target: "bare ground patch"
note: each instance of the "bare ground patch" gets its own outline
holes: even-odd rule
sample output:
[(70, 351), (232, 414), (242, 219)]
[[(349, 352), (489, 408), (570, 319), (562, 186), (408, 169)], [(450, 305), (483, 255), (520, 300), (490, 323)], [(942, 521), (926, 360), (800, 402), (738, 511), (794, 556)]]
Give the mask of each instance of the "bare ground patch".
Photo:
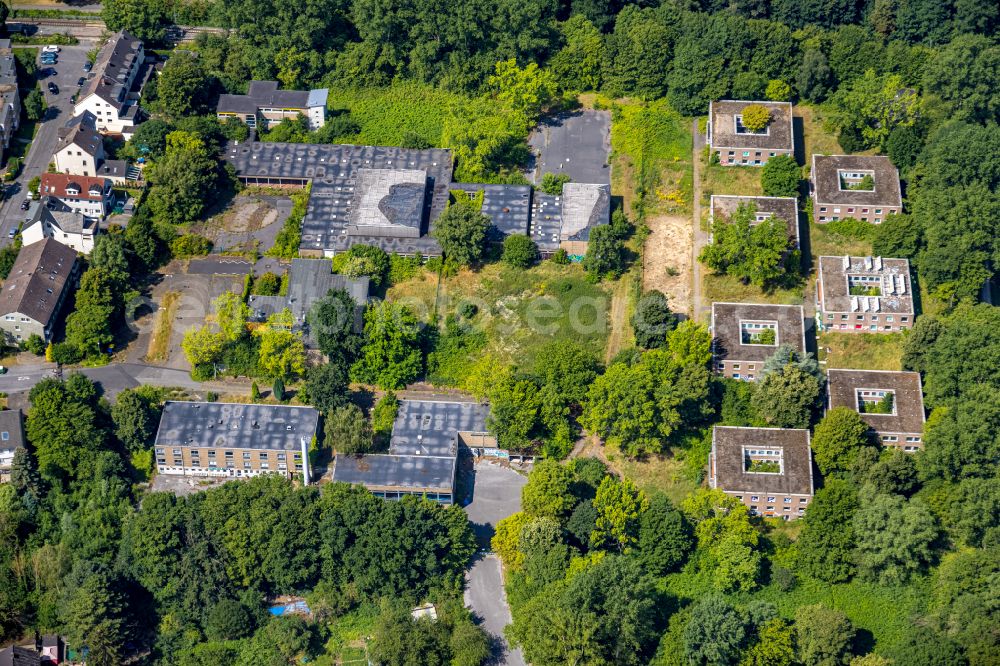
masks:
[(693, 233), (690, 217), (686, 216), (661, 214), (652, 214), (645, 219), (651, 233), (646, 240), (643, 255), (643, 291), (656, 289), (664, 293), (667, 297), (672, 309), (676, 312), (690, 312), (692, 305), (692, 268), (691, 264)]
[(149, 344), (146, 356), (147, 362), (161, 362), (166, 361), (170, 347), (170, 343), (177, 306), (181, 294), (176, 291), (169, 291), (161, 298), (152, 335)]

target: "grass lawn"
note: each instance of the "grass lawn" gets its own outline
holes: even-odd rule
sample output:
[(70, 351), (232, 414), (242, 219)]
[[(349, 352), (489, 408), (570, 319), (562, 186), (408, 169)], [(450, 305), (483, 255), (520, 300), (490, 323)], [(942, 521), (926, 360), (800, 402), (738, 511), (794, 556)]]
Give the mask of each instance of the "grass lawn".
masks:
[(603, 358), (609, 328), (608, 321), (611, 302), (609, 291), (613, 286), (589, 283), (580, 265), (563, 266), (545, 261), (528, 270), (512, 269), (498, 263), (487, 265), (478, 271), (462, 270), (456, 276), (445, 278), (438, 292), (436, 275), (425, 272), (420, 276), (390, 287), (386, 299), (406, 305), (423, 321), (428, 321), (435, 309), (436, 295), (438, 320), (443, 322), (448, 315), (455, 314), (463, 303), (473, 303), (479, 310), (470, 323), (486, 335), (486, 343), (479, 352), (466, 358), (465, 366), (470, 369), (480, 355), (491, 354), (504, 363), (524, 368), (533, 368), (539, 349), (553, 340), (574, 340), (599, 358)]
[(854, 256), (867, 256), (872, 254), (872, 246), (870, 241), (852, 238), (831, 231), (823, 225), (812, 223), (809, 226), (809, 239), (811, 252), (814, 257), (825, 256), (837, 256), (847, 254)]
[(675, 505), (679, 505), (681, 501), (695, 490), (698, 486), (685, 471), (685, 462), (672, 455), (664, 456), (650, 456), (643, 460), (629, 460), (619, 455), (614, 456), (608, 451), (609, 456), (620, 471), (646, 493), (662, 492), (668, 496)]
[(843, 150), (840, 146), (836, 137), (833, 133), (826, 131), (823, 127), (823, 120), (820, 110), (813, 106), (801, 104), (795, 105), (793, 114), (794, 118), (801, 118), (803, 139), (805, 152), (805, 163), (808, 167), (811, 163), (811, 155), (816, 154), (843, 154)]
[(712, 195), (764, 196), (761, 184), (762, 167), (726, 166), (708, 164), (702, 169), (703, 179), (702, 184), (703, 204), (708, 207)]
[(875, 370), (901, 370), (903, 349), (908, 333), (904, 332), (889, 334), (867, 333), (844, 333), (828, 331), (820, 334), (817, 340), (820, 360), (825, 361), (827, 368), (843, 368), (847, 369), (860, 368)]
[[(378, 613), (378, 609), (373, 605), (365, 604), (340, 617), (329, 623), (330, 637), (325, 645), (326, 653), (318, 663), (346, 664), (353, 663), (367, 664), (365, 649), (365, 638), (373, 632)], [(326, 661), (327, 657), (332, 657), (331, 661)]]
[(737, 278), (727, 275), (715, 275), (705, 268), (703, 283), (704, 297), (707, 302), (738, 302), (795, 305), (802, 304), (806, 296), (806, 288), (810, 284), (806, 279), (797, 287), (790, 289), (776, 288), (770, 291), (766, 291), (751, 284), (745, 284)]

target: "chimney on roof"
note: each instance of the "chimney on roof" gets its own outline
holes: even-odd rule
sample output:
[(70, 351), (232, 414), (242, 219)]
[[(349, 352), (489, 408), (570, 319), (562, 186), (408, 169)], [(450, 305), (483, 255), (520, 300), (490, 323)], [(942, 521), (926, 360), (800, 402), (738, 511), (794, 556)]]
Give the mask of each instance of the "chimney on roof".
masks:
[(864, 263), (866, 270), (871, 270), (873, 266), (872, 256), (866, 256), (864, 262)]
[(843, 270), (845, 271), (849, 270), (850, 266), (850, 256), (845, 254), (843, 258)]
[(880, 256), (876, 256), (874, 260), (875, 270), (880, 271), (882, 270), (883, 266), (882, 257)]

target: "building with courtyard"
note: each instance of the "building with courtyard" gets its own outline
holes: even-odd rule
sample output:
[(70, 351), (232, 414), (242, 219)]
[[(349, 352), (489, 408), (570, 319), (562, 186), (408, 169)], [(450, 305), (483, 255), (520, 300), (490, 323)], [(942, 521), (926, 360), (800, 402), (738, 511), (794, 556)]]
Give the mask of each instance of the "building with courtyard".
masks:
[[(455, 503), (457, 462), (460, 447), (496, 447), (496, 439), (486, 431), (487, 406), (472, 402), (455, 402), (412, 400), (401, 400), (390, 438), (388, 450), (385, 454), (350, 455), (338, 453), (335, 457), (333, 481), (362, 485), (378, 497), (398, 499), (406, 495), (418, 495), (446, 504)], [(328, 442), (335, 450), (337, 442)]]
[(882, 446), (895, 448), (908, 452), (914, 452), (923, 448), (923, 434), (925, 415), (920, 374), (916, 372), (838, 369), (829, 369), (828, 374), (828, 408), (846, 407), (859, 413), (875, 434)]
[(913, 286), (910, 277), (908, 259), (873, 257), (854, 257), (846, 256), (819, 256), (816, 301), (816, 314), (819, 331), (830, 330), (845, 332), (898, 332), (912, 327), (914, 318)]
[(773, 217), (786, 223), (789, 237), (797, 249), (800, 245), (800, 237), (798, 219), (797, 199), (792, 197), (739, 196), (733, 195), (712, 195), (710, 203), (710, 222), (714, 223), (718, 219), (729, 220), (741, 205), (751, 206), (754, 211), (754, 218), (751, 222), (751, 227)]
[(889, 158), (884, 156), (846, 155), (819, 155), (813, 154), (810, 176), (810, 184), (815, 222), (820, 223), (850, 218), (875, 224), (883, 222), (888, 215), (902, 213), (901, 189), (898, 171)]
[(712, 445), (709, 461), (709, 485), (735, 498), (748, 507), (751, 514), (790, 520), (803, 516), (814, 492), (809, 430), (803, 429), (787, 429), (715, 426), (713, 430)]
[[(788, 102), (720, 100), (710, 103), (707, 133), (711, 152), (718, 156), (719, 163), (725, 166), (762, 166), (771, 158), (780, 155), (794, 156), (794, 148), (792, 103)], [(744, 125), (742, 113), (750, 105), (764, 107), (769, 113), (769, 121), (763, 130), (752, 131)]]
[(713, 365), (715, 371), (725, 377), (753, 381), (761, 377), (765, 361), (775, 353), (780, 345), (789, 345), (800, 354), (806, 353), (804, 312), (802, 306), (715, 302), (712, 306), (712, 317), (711, 321)]
[(278, 405), (167, 401), (164, 406), (154, 445), (157, 470), (160, 474), (202, 477), (224, 477), (243, 478), (275, 473), (288, 478), (297, 478), (307, 485), (310, 481), (309, 451), (317, 435), (319, 412), (311, 407)]

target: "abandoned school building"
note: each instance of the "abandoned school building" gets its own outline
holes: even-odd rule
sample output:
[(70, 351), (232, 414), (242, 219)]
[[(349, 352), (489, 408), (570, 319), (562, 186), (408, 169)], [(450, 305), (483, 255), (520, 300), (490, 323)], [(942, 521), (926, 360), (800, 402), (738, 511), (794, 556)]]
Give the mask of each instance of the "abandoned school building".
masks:
[(796, 197), (777, 197), (722, 195), (712, 195), (710, 203), (710, 225), (717, 219), (730, 219), (740, 206), (744, 205), (752, 207), (754, 211), (754, 218), (751, 222), (751, 226), (772, 218), (786, 222), (789, 237), (793, 242), (795, 248), (800, 248), (800, 236), (798, 220), (797, 201)]
[(159, 474), (210, 477), (251, 477), (263, 474), (278, 474), (288, 478), (299, 478), (305, 484), (310, 483), (309, 450), (317, 434), (320, 412), (310, 407), (280, 405), (184, 402), (167, 401), (164, 406), (154, 445), (157, 469)]
[(748, 507), (751, 514), (790, 520), (802, 516), (813, 496), (813, 481), (809, 431), (805, 429), (790, 429), (714, 426), (709, 461), (709, 485), (735, 498)]
[(401, 400), (390, 438), (388, 452), (383, 454), (347, 455), (337, 453), (334, 462), (333, 481), (362, 485), (379, 497), (395, 500), (407, 495), (421, 496), (446, 504), (455, 503), (457, 460), (461, 445), (471, 448), (496, 447), (496, 439), (486, 431), (487, 407), (478, 403), (411, 400)]
[(859, 413), (862, 419), (868, 424), (882, 446), (895, 448), (908, 452), (914, 452), (923, 448), (922, 436), (924, 427), (925, 415), (920, 374), (916, 372), (840, 369), (829, 369), (828, 374), (828, 408), (846, 407)]
[(819, 256), (816, 298), (816, 313), (818, 329), (845, 332), (897, 332), (911, 328), (914, 318), (913, 286), (910, 277), (908, 259), (852, 256)]
[(725, 377), (753, 381), (761, 376), (765, 361), (773, 355), (780, 345), (789, 345), (800, 354), (806, 353), (804, 314), (802, 306), (715, 302), (712, 306), (711, 330), (712, 336), (712, 366), (715, 371)]
[(530, 186), (452, 183), (452, 152), (445, 149), (414, 149), (368, 146), (258, 142), (252, 139), (228, 145), (225, 158), (233, 165), (241, 182), (248, 185), (311, 187), (309, 201), (301, 230), (300, 255), (306, 257), (331, 257), (358, 244), (377, 246), (390, 253), (428, 258), (441, 255), (441, 247), (432, 235), (434, 223), (448, 205), (452, 190), (461, 190), (472, 196), (482, 193), (482, 212), (488, 216), (499, 235), (527, 234), (535, 241), (544, 257), (563, 247), (571, 255), (584, 254), (592, 227), (609, 223), (611, 206), (610, 186), (605, 184), (568, 183), (560, 197), (534, 192)]
[(889, 158), (884, 156), (844, 155), (821, 155), (813, 154), (810, 176), (810, 186), (813, 203), (814, 220), (819, 223), (851, 218), (875, 224), (883, 222), (888, 215), (902, 213), (901, 189), (898, 171)]
[[(794, 147), (792, 103), (787, 102), (724, 100), (710, 102), (707, 132), (711, 152), (717, 156), (721, 165), (763, 166), (771, 158), (780, 155), (793, 156)], [(744, 126), (742, 115), (744, 109), (751, 105), (759, 105), (768, 110), (770, 117), (767, 127), (760, 131), (752, 131)]]

